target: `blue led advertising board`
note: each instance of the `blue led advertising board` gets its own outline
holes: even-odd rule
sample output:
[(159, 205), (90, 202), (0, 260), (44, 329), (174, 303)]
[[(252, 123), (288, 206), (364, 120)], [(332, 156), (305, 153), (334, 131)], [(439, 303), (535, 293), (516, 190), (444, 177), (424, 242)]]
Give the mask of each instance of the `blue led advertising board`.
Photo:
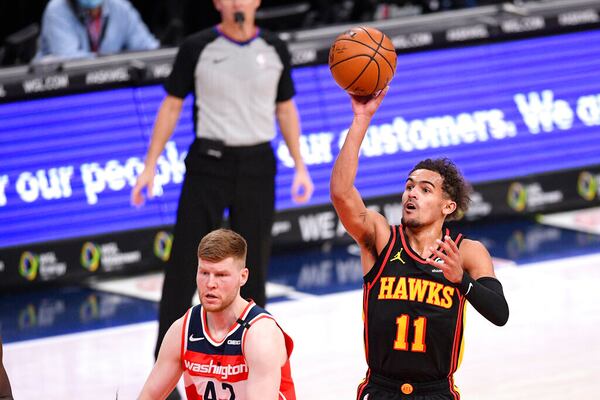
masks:
[[(401, 193), (406, 174), (415, 163), (423, 158), (445, 156), (454, 160), (473, 184), (600, 163), (600, 30), (555, 36), (402, 55), (388, 95), (374, 119), (363, 144), (357, 186), (365, 198)], [(139, 209), (130, 205), (130, 191), (141, 169), (156, 112), (164, 93), (161, 85), (119, 89), (2, 104), (0, 110), (0, 248), (57, 240), (168, 225), (174, 222), (177, 201), (185, 167), (183, 161), (193, 136), (190, 99), (186, 100), (181, 120), (159, 161), (155, 186), (158, 195)], [(329, 203), (328, 186), (330, 171), (352, 117), (348, 96), (332, 81), (327, 65), (297, 68), (293, 71), (302, 126), (301, 151), (315, 182), (316, 192), (307, 207)], [(299, 207), (290, 200), (290, 188), (293, 172), (289, 155), (279, 135), (272, 143), (279, 160), (276, 195), (277, 210)]]

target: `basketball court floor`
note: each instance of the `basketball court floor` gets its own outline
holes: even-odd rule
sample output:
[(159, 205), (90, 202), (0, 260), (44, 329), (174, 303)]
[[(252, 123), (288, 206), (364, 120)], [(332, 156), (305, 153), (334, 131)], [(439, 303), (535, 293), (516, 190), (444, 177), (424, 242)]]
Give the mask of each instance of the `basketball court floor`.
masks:
[[(521, 399), (600, 399), (600, 208), (540, 218), (540, 222), (525, 220), (501, 221), (461, 225), (462, 232), (485, 243), (495, 260), (497, 276), (503, 283), (511, 314), (506, 327), (495, 327), (469, 306), (467, 313), (465, 353), (455, 379), (464, 399), (514, 400)], [(0, 329), (4, 342), (4, 361), (16, 399), (135, 399), (153, 365), (152, 357), (157, 328), (156, 314), (161, 275), (154, 273), (139, 277), (92, 283), (87, 287), (72, 287), (3, 295), (0, 300)], [(361, 312), (361, 268), (355, 245), (326, 246), (315, 248), (277, 252), (272, 259), (268, 289), (270, 310), (295, 341), (292, 365), (298, 399), (354, 399), (356, 389), (366, 370), (363, 351)]]

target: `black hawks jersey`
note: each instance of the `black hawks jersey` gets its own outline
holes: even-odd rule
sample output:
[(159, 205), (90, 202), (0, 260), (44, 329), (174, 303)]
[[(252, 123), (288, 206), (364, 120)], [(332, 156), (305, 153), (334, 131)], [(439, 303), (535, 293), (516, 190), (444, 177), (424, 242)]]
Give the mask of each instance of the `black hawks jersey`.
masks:
[[(365, 326), (364, 335), (366, 358), (371, 372), (394, 379), (422, 382), (449, 379), (450, 387), (453, 387), (452, 376), (460, 363), (463, 334), (463, 320), (465, 308), (465, 298), (444, 276), (441, 270), (433, 267), (411, 249), (402, 226), (390, 226), (390, 238), (386, 246), (379, 255), (375, 265), (364, 277), (363, 309)], [(452, 235), (445, 226), (442, 234), (449, 235), (459, 247), (463, 235)]]

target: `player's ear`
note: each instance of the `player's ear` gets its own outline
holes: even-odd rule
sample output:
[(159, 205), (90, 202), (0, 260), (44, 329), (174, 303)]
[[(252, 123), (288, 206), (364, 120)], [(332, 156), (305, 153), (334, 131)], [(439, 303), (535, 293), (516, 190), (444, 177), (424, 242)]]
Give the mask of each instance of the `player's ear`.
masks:
[(248, 279), (249, 274), (249, 270), (247, 267), (243, 267), (240, 272), (240, 286), (244, 286)]
[(457, 208), (457, 203), (449, 199), (446, 199), (442, 208), (442, 213), (443, 213), (445, 217), (453, 213)]

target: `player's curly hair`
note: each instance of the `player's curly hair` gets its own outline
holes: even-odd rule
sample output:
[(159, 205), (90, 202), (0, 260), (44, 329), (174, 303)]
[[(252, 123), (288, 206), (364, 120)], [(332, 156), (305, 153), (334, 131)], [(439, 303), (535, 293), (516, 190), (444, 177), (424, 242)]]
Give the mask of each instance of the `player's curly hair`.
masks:
[(449, 158), (438, 158), (436, 159), (426, 159), (421, 161), (413, 167), (410, 173), (420, 169), (424, 169), (436, 172), (442, 177), (443, 181), (442, 190), (448, 197), (458, 205), (454, 212), (447, 216), (446, 220), (456, 220), (461, 218), (467, 210), (471, 201), (470, 194), (472, 190), (470, 185), (466, 181), (457, 167)]

